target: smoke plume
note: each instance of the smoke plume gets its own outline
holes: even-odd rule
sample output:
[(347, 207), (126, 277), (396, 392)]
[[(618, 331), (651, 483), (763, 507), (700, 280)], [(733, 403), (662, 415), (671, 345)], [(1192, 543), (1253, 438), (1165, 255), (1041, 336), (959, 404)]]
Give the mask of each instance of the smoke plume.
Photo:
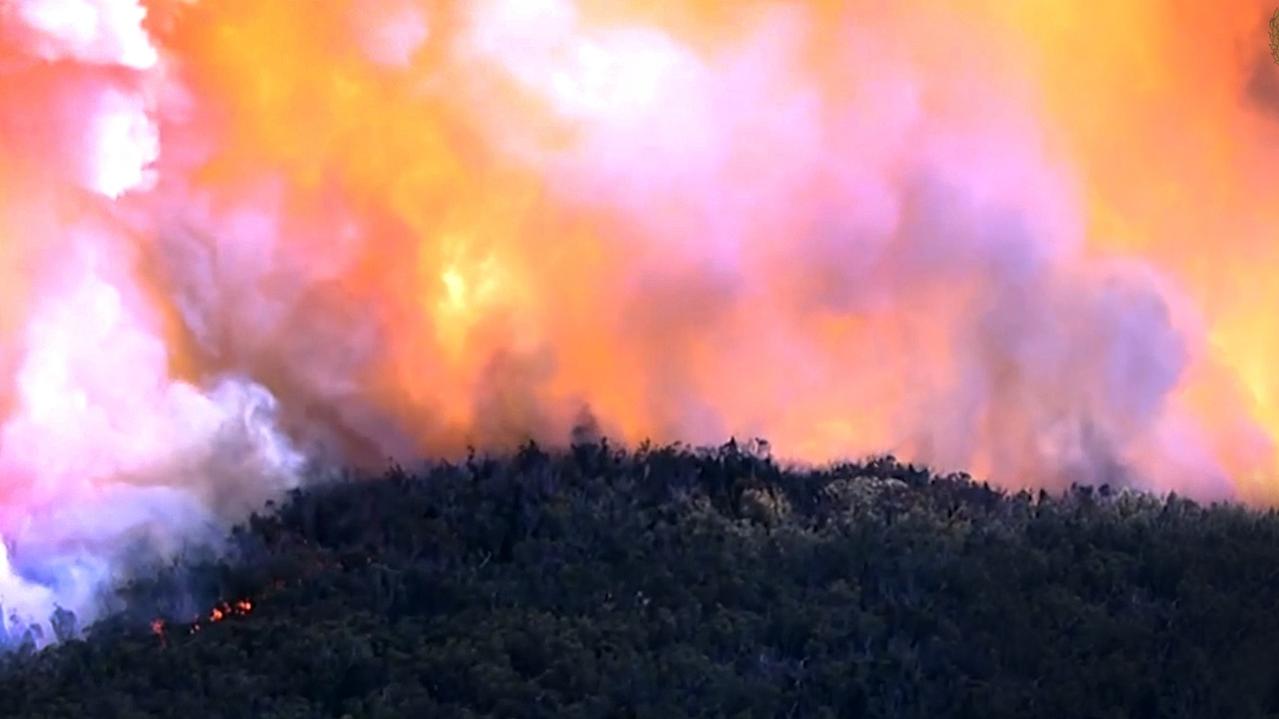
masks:
[(1060, 0), (1037, 3), (703, 2), (557, 0), (0, 0), (0, 602), (22, 617), (44, 618), (55, 604), (91, 617), (98, 591), (119, 578), (139, 545), (161, 557), (204, 540), (301, 478), (306, 459), (359, 463), (504, 449), (528, 438), (563, 445), (585, 419), (611, 438), (702, 443), (760, 435), (785, 459), (816, 462), (883, 451), (948, 469), (968, 469), (1012, 488), (1103, 482), (1254, 502), (1274, 501), (1279, 392), (1270, 371), (1279, 355), (1278, 287), (1266, 274), (1279, 260), (1279, 118), (1273, 102), (1279, 67), (1265, 64), (1267, 7), (1243, 0), (1201, 9), (1148, 1), (1098, 8)]

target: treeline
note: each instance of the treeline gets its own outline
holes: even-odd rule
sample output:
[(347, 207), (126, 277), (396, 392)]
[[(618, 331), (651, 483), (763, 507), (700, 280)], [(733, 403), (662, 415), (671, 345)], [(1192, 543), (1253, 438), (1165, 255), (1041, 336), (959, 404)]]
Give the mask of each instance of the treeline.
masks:
[[(781, 469), (757, 446), (698, 451), (672, 447), (627, 451), (596, 442), (551, 455), (531, 446), (511, 457), (390, 471), (379, 479), (341, 481), (295, 493), (235, 531), (231, 559), (180, 564), (123, 590), (129, 610), (48, 651), (15, 653), (0, 670), (0, 716), (133, 718), (496, 717), (635, 717), (1130, 718), (1279, 717), (1279, 516), (1232, 506), (1205, 507), (1180, 498), (1078, 488), (1061, 495), (1001, 492), (961, 476), (942, 477), (888, 459), (803, 471)], [(195, 616), (190, 608), (217, 601), (245, 610)]]

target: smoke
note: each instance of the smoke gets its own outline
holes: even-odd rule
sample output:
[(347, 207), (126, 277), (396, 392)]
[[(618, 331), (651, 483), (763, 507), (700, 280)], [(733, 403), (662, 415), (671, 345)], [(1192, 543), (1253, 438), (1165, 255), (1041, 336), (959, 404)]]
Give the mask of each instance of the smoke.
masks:
[(57, 604), (91, 620), (101, 591), (141, 558), (137, 550), (168, 557), (188, 543), (212, 540), (228, 523), (295, 482), (302, 458), (274, 425), (275, 397), (251, 379), (230, 375), (191, 382), (176, 377), (162, 309), (141, 278), (138, 266), (145, 239), (133, 235), (126, 214), (111, 201), (128, 192), (145, 192), (159, 148), (152, 108), (138, 71), (155, 65), (157, 54), (139, 24), (144, 12), (131, 2), (21, 2), (4, 6), (5, 90), (0, 101), (2, 210), (5, 320), (0, 341), (4, 372), (4, 421), (0, 429), (0, 534), (5, 542), (0, 571), (0, 601), (18, 623), (43, 623)]
[[(728, 435), (768, 437), (778, 455), (806, 462), (885, 451), (1019, 487), (1098, 482), (1270, 502), (1279, 401), (1266, 371), (1279, 343), (1263, 309), (1274, 296), (1264, 272), (1273, 259), (1276, 123), (1266, 90), (1278, 81), (1257, 65), (1265, 8), (1242, 1), (1210, 18), (1145, 2), (1094, 16), (1064, 1), (1031, 16), (1002, 4), (734, 3), (401, 0), (263, 3), (258, 0), (0, 0), (0, 301), (0, 602), (37, 621), (57, 603), (90, 618), (99, 592), (127, 572), (136, 546), (163, 557), (206, 539), (300, 478), (306, 459), (361, 463), (507, 447), (530, 437), (555, 445), (587, 430), (631, 441), (721, 442)], [(1183, 58), (1187, 39), (1208, 59)]]

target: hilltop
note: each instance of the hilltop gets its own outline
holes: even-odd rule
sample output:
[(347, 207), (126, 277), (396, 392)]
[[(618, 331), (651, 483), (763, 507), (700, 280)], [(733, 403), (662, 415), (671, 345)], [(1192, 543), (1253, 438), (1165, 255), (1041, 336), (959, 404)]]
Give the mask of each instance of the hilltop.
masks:
[[(7, 717), (289, 717), (962, 717), (1279, 717), (1279, 515), (1231, 506), (1201, 506), (1184, 499), (1082, 487), (1059, 494), (999, 491), (962, 475), (942, 476), (886, 458), (808, 470), (781, 468), (756, 447), (617, 449), (602, 441), (551, 454), (530, 445), (514, 456), (391, 470), (379, 478), (352, 477), (295, 492), (235, 530), (226, 559), (185, 562), (121, 590), (129, 609), (46, 651), (14, 653), (0, 672), (0, 715)], [(197, 623), (184, 606), (208, 602)]]

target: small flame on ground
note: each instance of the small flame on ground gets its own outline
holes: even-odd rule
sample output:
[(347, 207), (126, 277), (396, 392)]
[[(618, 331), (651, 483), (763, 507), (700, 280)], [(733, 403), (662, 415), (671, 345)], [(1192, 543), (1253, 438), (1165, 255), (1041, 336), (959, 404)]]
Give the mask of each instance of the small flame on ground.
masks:
[[(216, 604), (207, 615), (207, 619), (202, 619), (199, 615), (193, 618), (187, 633), (193, 635), (201, 631), (204, 624), (218, 623), (231, 618), (248, 616), (253, 610), (255, 606), (253, 601), (246, 598), (230, 601), (223, 601)], [(165, 644), (167, 623), (163, 618), (155, 618), (150, 622), (150, 632), (160, 638), (161, 642)]]
[(252, 601), (245, 599), (241, 599), (230, 603), (223, 602), (214, 607), (209, 614), (209, 621), (215, 623), (232, 616), (245, 616), (252, 612), (253, 606)]

